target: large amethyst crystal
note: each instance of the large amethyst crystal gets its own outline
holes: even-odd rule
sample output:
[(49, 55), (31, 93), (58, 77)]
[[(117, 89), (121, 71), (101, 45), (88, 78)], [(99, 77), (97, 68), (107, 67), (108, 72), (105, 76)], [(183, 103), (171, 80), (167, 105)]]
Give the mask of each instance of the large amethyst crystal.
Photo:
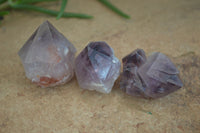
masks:
[(99, 92), (105, 93), (109, 93), (111, 91), (115, 81), (118, 77), (120, 73), (120, 62), (114, 55), (114, 53), (111, 47), (109, 47), (107, 43), (103, 42), (91, 42), (85, 48), (78, 56), (75, 61), (75, 71), (78, 82), (80, 87), (84, 89), (95, 90)]
[(26, 74), (27, 77), (33, 82), (43, 87), (55, 86), (56, 85), (62, 84), (68, 81), (72, 78), (74, 74), (73, 67), (74, 58), (76, 50), (74, 46), (58, 31), (57, 31), (54, 26), (47, 21), (46, 21), (42, 24), (38, 27), (38, 28), (32, 35), (20, 50), (18, 54), (19, 54), (20, 57), (24, 67)]
[(177, 90), (183, 86), (183, 85), (178, 75), (179, 73), (175, 66), (166, 55), (163, 54), (158, 52), (154, 53), (146, 59), (145, 52), (141, 49), (137, 49), (122, 59), (123, 65), (123, 73), (121, 74), (120, 87), (122, 89), (128, 94), (135, 96), (141, 96), (147, 98), (157, 98), (162, 97)]

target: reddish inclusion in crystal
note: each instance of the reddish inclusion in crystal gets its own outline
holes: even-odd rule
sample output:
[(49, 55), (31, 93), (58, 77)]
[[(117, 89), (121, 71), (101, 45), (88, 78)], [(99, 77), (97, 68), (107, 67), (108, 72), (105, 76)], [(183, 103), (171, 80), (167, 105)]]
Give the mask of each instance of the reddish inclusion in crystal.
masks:
[[(56, 79), (51, 77), (51, 78), (43, 76), (41, 77), (39, 77), (39, 74), (38, 76), (40, 79), (41, 80), (37, 83), (35, 83), (41, 86), (46, 86), (46, 87), (50, 85), (50, 84), (54, 84), (60, 80), (62, 79)], [(48, 48), (49, 54), (50, 52), (52, 57), (50, 59), (56, 62), (55, 63), (55, 64), (59, 63), (61, 59), (61, 58), (58, 54), (58, 52), (55, 46), (49, 46)], [(63, 77), (64, 79), (64, 76)]]
[(55, 62), (55, 63), (59, 63), (61, 60), (61, 58), (58, 54), (57, 48), (54, 46), (50, 46), (49, 45), (48, 50), (51, 55), (51, 58), (49, 58)]
[[(64, 74), (61, 79), (56, 79), (51, 77), (51, 78), (43, 76), (41, 77), (38, 76), (40, 75), (36, 76), (41, 79), (39, 80), (38, 84), (37, 82), (35, 83), (41, 86), (43, 86), (47, 87), (52, 84), (54, 84), (58, 82), (64, 78), (65, 76)], [(58, 52), (55, 46), (49, 46), (48, 49), (49, 53), (51, 53), (51, 57), (50, 60), (53, 60), (55, 63), (56, 64), (60, 62), (61, 60), (61, 58), (58, 54)]]
[(53, 78), (45, 77), (40, 77), (40, 83), (39, 81), (38, 85), (47, 86), (51, 84), (53, 84), (59, 81), (59, 80)]

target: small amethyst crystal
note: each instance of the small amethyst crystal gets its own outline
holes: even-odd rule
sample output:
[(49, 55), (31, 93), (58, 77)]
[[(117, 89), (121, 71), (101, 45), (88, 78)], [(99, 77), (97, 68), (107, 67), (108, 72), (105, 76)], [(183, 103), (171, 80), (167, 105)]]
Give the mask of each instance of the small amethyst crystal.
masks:
[(128, 94), (135, 96), (140, 96), (148, 98), (157, 98), (162, 97), (177, 90), (183, 86), (182, 82), (181, 81), (178, 76), (179, 72), (174, 65), (167, 56), (163, 54), (158, 52), (154, 53), (146, 59), (145, 52), (141, 49), (137, 49), (122, 59), (123, 63), (123, 72), (121, 76), (120, 87), (122, 89)]
[(20, 57), (24, 67), (28, 79), (42, 87), (46, 87), (53, 86), (66, 83), (68, 81), (72, 78), (74, 74), (73, 67), (73, 63), (76, 50), (74, 46), (58, 31), (57, 31), (54, 26), (47, 21), (46, 21), (38, 27), (38, 28), (32, 35), (20, 50), (18, 53)]
[(104, 42), (90, 42), (85, 48), (78, 56), (75, 61), (75, 71), (78, 82), (80, 87), (84, 89), (95, 90), (99, 92), (105, 93), (109, 93), (111, 91), (115, 81), (118, 77), (120, 73), (120, 62), (114, 55), (113, 49), (106, 43)]

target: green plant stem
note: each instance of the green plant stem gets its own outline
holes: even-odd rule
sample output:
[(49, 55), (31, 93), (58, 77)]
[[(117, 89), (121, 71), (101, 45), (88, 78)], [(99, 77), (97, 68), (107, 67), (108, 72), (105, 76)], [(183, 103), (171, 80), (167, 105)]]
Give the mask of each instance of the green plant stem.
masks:
[(116, 7), (111, 3), (107, 0), (99, 0), (99, 1), (110, 9), (112, 10), (119, 15), (127, 19), (131, 18), (130, 17), (130, 16), (123, 12), (119, 9)]
[[(43, 8), (36, 6), (25, 4), (12, 4), (11, 7), (15, 9), (20, 9), (31, 10), (43, 13), (54, 16), (57, 16), (59, 12), (57, 11), (55, 11)], [(71, 18), (79, 18), (90, 19), (94, 17), (86, 14), (74, 13), (70, 13), (70, 12), (68, 13), (63, 13), (62, 17)]]
[(57, 19), (57, 20), (61, 18), (63, 14), (66, 7), (66, 5), (68, 0), (62, 0), (60, 11), (56, 19)]

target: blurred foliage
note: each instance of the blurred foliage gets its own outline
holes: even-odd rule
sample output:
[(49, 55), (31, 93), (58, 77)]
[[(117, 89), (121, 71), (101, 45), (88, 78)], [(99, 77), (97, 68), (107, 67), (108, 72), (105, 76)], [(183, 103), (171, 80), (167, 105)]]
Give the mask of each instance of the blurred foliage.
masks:
[[(56, 16), (57, 19), (60, 19), (61, 17), (70, 18), (75, 18), (90, 19), (94, 17), (92, 16), (87, 14), (79, 13), (65, 12), (65, 10), (68, 0), (62, 0), (60, 8), (60, 10), (58, 11), (47, 9), (36, 5), (36, 3), (45, 2), (58, 1), (56, 0), (0, 0), (0, 24), (3, 19), (5, 15), (9, 14), (11, 10), (30, 10), (35, 11), (46, 14), (53, 16)], [(127, 19), (128, 19), (130, 18), (131, 17), (120, 10), (115, 6), (107, 0), (97, 0), (113, 11), (119, 15)]]

